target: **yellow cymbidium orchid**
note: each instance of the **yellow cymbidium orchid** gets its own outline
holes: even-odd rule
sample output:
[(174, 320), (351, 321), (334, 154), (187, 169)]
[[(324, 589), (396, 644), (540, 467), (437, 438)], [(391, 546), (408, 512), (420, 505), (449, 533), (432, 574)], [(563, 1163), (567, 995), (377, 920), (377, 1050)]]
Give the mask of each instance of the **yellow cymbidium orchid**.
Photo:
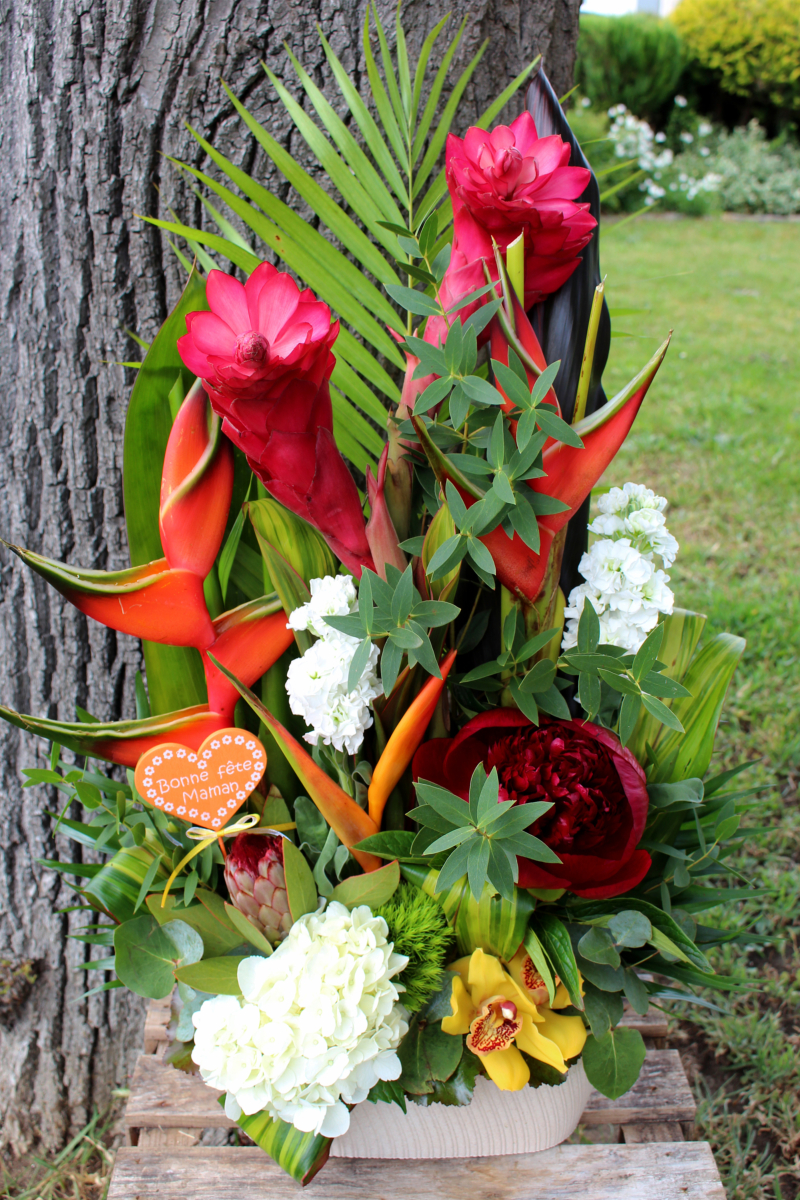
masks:
[[(530, 1080), (530, 1071), (521, 1051), (563, 1073), (567, 1071), (566, 1061), (582, 1052), (587, 1033), (580, 1017), (560, 1016), (547, 1002), (546, 990), (543, 1002), (534, 1002), (532, 990), (519, 983), (505, 970), (497, 958), (477, 948), (469, 957), (461, 958), (448, 969), (456, 973), (451, 1000), (453, 1015), (442, 1020), (442, 1031), (452, 1035), (467, 1034), (467, 1047), (481, 1057), (489, 1077), (503, 1090), (520, 1090)], [(559, 1007), (570, 1003), (565, 990), (560, 987), (554, 1002)]]

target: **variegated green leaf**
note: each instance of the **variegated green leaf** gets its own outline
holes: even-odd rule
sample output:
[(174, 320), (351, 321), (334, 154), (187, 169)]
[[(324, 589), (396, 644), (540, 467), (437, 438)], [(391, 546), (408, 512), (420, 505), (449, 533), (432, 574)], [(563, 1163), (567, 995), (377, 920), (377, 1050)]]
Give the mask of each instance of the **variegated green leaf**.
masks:
[(710, 640), (694, 658), (683, 680), (684, 686), (691, 692), (691, 696), (673, 701), (671, 708), (686, 730), (683, 735), (668, 731), (659, 739), (656, 754), (658, 759), (650, 782), (667, 782), (692, 777), (702, 777), (709, 767), (719, 718), (731, 678), (745, 648), (745, 639), (726, 633), (720, 633)]
[[(119, 923), (133, 919), (141, 886), (159, 852), (147, 844), (121, 849), (103, 866), (82, 891), (88, 901), (110, 915)], [(160, 863), (153, 878), (158, 881), (166, 881), (169, 872), (164, 864)]]
[(252, 1115), (242, 1115), (238, 1121), (240, 1128), (288, 1174), (298, 1183), (305, 1185), (311, 1181), (327, 1160), (330, 1151), (331, 1139), (297, 1130), (293, 1125), (273, 1118), (263, 1112)]
[[(663, 638), (658, 657), (665, 665), (662, 675), (681, 683), (693, 656), (707, 618), (701, 614), (677, 608), (663, 622)], [(656, 747), (660, 738), (668, 732), (661, 722), (643, 710), (640, 715), (632, 736), (627, 743), (627, 747), (639, 761), (644, 761), (647, 744)], [(674, 702), (665, 698), (664, 702), (671, 708)]]
[[(426, 534), (422, 552), (422, 559), (426, 572), (430, 563), (434, 556), (448, 540), (455, 536), (455, 523), (447, 505), (443, 504), (436, 513)], [(460, 575), (460, 563), (438, 579), (427, 581), (434, 600), (438, 600), (444, 591)]]

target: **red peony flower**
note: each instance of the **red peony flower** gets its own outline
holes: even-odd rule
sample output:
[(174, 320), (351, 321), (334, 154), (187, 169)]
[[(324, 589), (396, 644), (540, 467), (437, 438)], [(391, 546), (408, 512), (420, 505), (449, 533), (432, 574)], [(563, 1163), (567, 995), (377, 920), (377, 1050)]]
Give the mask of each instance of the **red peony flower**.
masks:
[(261, 263), (244, 284), (217, 270), (208, 273), (207, 298), (211, 311), (187, 314), (187, 333), (177, 341), (184, 364), (202, 379), (214, 410), (223, 418), (222, 431), (244, 452), (253, 470), (276, 499), (320, 530), (339, 559), (359, 577), (363, 566), (373, 566), (366, 535), (364, 518), (356, 486), (334, 440), (329, 378), (336, 362), (331, 350), (340, 329), (327, 306), (268, 263)]
[(578, 254), (587, 244), (597, 223), (588, 211), (590, 205), (574, 203), (588, 185), (591, 173), (585, 168), (568, 166), (571, 150), (558, 134), (539, 139), (532, 116), (526, 111), (509, 126), (499, 126), (490, 133), (472, 126), (463, 140), (451, 134), (447, 137), (446, 174), (454, 212), (454, 251), (460, 251), (465, 263), (485, 258), (494, 272), (492, 238), (503, 251), (522, 232), (525, 236), (525, 308), (558, 289), (577, 267)]
[(517, 710), (502, 708), (473, 717), (454, 739), (435, 739), (420, 746), (413, 762), (413, 777), (429, 780), (468, 800), (470, 777), (479, 762), (488, 772), (497, 767), (501, 800), (553, 802), (553, 807), (527, 830), (548, 845), (562, 860), (560, 867), (519, 858), (519, 885), (543, 889), (566, 889), (582, 897), (600, 899), (619, 895), (638, 885), (652, 863), (648, 852), (637, 848), (649, 810), (644, 770), (614, 734), (594, 724), (544, 718), (538, 728)]

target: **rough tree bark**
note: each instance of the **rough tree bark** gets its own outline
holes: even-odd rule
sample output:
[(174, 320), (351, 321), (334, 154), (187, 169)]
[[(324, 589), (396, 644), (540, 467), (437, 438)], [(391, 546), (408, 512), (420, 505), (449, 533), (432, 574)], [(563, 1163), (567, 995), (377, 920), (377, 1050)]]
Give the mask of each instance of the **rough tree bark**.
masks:
[[(160, 234), (134, 216), (175, 210), (198, 218), (194, 199), (163, 154), (201, 161), (183, 123), (188, 119), (237, 163), (272, 178), (218, 83), (222, 76), (295, 155), (304, 157), (258, 63), (262, 58), (297, 92), (282, 46), (286, 40), (323, 88), (330, 82), (315, 30), (317, 21), (360, 84), (362, 66), (359, 45), (365, 0), (311, 0), (303, 5), (268, 0), (0, 0), (0, 307), (0, 536), (54, 558), (105, 570), (127, 565), (121, 477), (123, 423), (133, 372), (113, 362), (139, 356), (125, 329), (150, 337), (181, 290), (181, 269)], [(0, 731), (0, 1145), (18, 1153), (36, 1142), (51, 1149), (61, 1144), (125, 1081), (140, 1042), (143, 1005), (122, 990), (84, 999), (86, 946), (67, 938), (84, 920), (65, 912), (73, 895), (56, 874), (36, 864), (38, 859), (79, 856), (80, 848), (52, 835), (48, 815), (58, 797), (20, 787), (20, 767), (45, 764), (47, 747), (4, 725)], [(0, 654), (3, 701), (18, 710), (70, 720), (76, 703), (107, 719), (133, 714), (133, 680), (141, 660), (137, 643), (87, 621), (3, 549), (0, 565)], [(435, 19), (447, 11), (472, 13), (459, 60), (462, 64), (486, 35), (493, 40), (463, 105), (465, 120), (478, 111), (539, 51), (559, 95), (571, 86), (579, 0), (410, 0), (404, 12), (412, 54)], [(390, 3), (382, 0), (382, 16), (391, 20)]]

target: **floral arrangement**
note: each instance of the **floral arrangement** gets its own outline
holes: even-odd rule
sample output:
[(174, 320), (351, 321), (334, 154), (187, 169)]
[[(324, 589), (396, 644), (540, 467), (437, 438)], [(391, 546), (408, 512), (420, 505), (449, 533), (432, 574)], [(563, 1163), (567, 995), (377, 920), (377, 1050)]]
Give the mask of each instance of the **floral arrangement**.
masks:
[[(3, 711), (4, 718), (53, 742), (50, 768), (27, 770), (28, 785), (50, 784), (66, 798), (54, 829), (97, 852), (91, 862), (47, 862), (70, 877), (92, 921), (83, 937), (110, 952), (87, 965), (147, 998), (174, 995), (173, 1061), (223, 1092), (226, 1113), (296, 1179), (309, 1181), (362, 1104), (468, 1105), (480, 1075), (502, 1091), (560, 1085), (573, 1069), (614, 1098), (634, 1084), (646, 1052), (640, 1033), (621, 1024), (625, 1002), (635, 1010), (736, 982), (714, 976), (704, 951), (727, 938), (695, 917), (739, 892), (717, 886), (746, 796), (730, 772), (707, 778), (720, 707), (744, 644), (725, 634), (701, 640), (704, 617), (676, 608), (666, 572), (679, 550), (665, 523), (666, 500), (639, 483), (597, 492), (590, 523), (586, 504), (624, 440), (666, 353), (669, 338), (620, 394), (607, 401), (600, 384), (608, 322), (597, 264), (597, 187), (541, 70), (520, 118), (488, 130), (533, 63), (461, 139), (448, 131), (474, 59), (436, 121), (445, 64), (430, 82), (426, 67), (444, 23), (433, 29), (412, 77), (398, 19), (395, 65), (378, 24), (382, 74), (364, 28), (372, 110), (322, 41), (354, 123), (345, 126), (299, 63), (294, 64), (319, 124), (273, 79), (289, 113), (342, 196), (339, 205), (230, 97), (265, 151), (327, 228), (327, 238), (200, 138), (219, 175), (184, 167), (277, 257), (265, 262), (201, 191), (216, 232), (160, 221), (197, 255), (180, 302), (147, 350), (131, 396), (125, 439), (125, 493), (132, 568), (110, 575), (15, 550), (85, 615), (143, 640), (147, 679), (137, 677), (137, 718), (110, 723), (80, 710), (73, 724)], [(247, 779), (211, 787), (213, 769)], [(220, 271), (210, 252), (231, 262), (242, 277)], [(128, 769), (103, 775), (94, 760)]]

